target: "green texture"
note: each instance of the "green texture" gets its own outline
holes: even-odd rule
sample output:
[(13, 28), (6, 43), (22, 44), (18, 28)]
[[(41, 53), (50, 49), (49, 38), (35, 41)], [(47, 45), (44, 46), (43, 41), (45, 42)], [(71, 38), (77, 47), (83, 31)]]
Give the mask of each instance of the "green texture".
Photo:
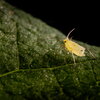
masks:
[[(86, 48), (85, 57), (79, 57), (75, 56), (76, 62), (76, 66), (73, 62), (72, 54), (68, 54), (68, 52), (64, 47), (63, 39), (65, 38), (65, 35), (59, 31), (49, 26), (45, 23), (38, 19), (33, 17), (30, 15), (24, 12), (13, 7), (7, 3), (2, 0), (0, 0), (0, 100), (79, 100), (99, 100), (100, 98), (100, 47), (92, 46), (88, 45), (88, 44), (77, 41), (76, 42)], [(95, 59), (91, 54), (88, 50), (92, 52), (95, 57)]]

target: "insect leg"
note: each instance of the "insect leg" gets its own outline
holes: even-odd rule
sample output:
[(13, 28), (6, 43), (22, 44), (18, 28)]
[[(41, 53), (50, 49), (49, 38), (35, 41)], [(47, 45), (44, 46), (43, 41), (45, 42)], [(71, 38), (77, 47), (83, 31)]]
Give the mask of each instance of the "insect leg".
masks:
[(73, 60), (75, 65), (76, 65), (75, 58), (74, 54), (72, 53)]
[(69, 52), (66, 53), (69, 54)]

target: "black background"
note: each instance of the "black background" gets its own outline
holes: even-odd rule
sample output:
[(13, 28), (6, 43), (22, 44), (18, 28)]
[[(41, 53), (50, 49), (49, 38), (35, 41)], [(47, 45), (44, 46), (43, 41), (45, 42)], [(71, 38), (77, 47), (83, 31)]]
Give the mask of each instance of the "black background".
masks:
[(38, 18), (42, 20), (51, 26), (52, 26), (63, 32), (66, 36), (70, 30), (74, 28), (76, 28), (76, 29), (71, 35), (73, 38), (74, 39), (81, 41), (82, 41), (89, 44), (94, 45), (100, 46), (100, 41), (99, 37), (100, 31), (100, 17), (99, 12), (100, 14), (99, 2), (90, 1), (86, 2), (81, 0), (80, 1), (74, 0), (73, 1), (69, 0), (64, 0), (66, 1), (60, 0), (45, 0), (47, 1), (41, 0), (4, 0), (6, 1), (18, 8), (25, 11), (26, 12), (30, 13), (33, 16)]

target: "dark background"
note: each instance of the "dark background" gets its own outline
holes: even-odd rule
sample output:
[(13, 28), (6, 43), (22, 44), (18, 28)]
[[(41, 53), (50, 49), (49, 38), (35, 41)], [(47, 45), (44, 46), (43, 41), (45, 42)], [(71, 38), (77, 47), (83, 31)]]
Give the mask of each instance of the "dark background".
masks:
[(99, 2), (90, 1), (86, 2), (73, 0), (74, 1), (68, 0), (64, 0), (66, 1), (61, 0), (55, 1), (57, 0), (45, 0), (47, 1), (41, 0), (4, 0), (6, 1), (18, 8), (24, 10), (24, 11), (29, 13), (33, 16), (38, 18), (42, 20), (51, 26), (52, 26), (63, 32), (66, 36), (70, 30), (74, 28), (76, 28), (76, 29), (71, 35), (73, 38), (74, 39), (81, 41), (82, 41), (89, 44), (94, 45), (100, 46), (100, 40), (99, 38), (100, 30), (99, 26), (100, 22), (100, 14), (99, 16), (100, 11)]

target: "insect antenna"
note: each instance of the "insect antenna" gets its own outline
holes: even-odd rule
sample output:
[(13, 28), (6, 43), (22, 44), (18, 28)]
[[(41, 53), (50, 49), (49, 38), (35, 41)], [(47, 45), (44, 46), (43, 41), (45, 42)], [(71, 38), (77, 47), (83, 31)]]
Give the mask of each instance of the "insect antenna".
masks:
[(95, 59), (96, 57), (88, 48), (85, 44), (86, 49), (93, 58)]
[(69, 39), (69, 35), (76, 29), (74, 27), (68, 34), (66, 38), (67, 39)]
[(87, 48), (86, 47), (87, 50), (94, 59), (96, 58), (92, 52)]

